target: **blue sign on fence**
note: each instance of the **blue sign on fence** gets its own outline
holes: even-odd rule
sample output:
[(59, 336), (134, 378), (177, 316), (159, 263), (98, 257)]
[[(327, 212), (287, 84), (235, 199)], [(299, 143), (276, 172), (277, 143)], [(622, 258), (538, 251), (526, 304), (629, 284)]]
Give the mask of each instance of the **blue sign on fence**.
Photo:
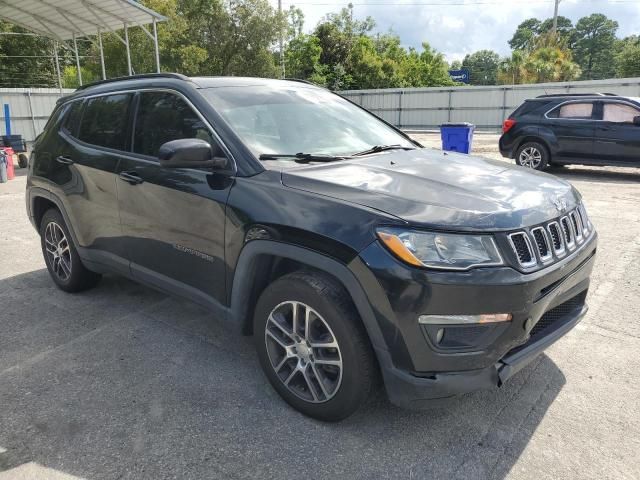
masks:
[(459, 69), (457, 70), (449, 70), (449, 72), (448, 72), (450, 76), (453, 81), (460, 82), (468, 84), (470, 80), (470, 73), (468, 69)]

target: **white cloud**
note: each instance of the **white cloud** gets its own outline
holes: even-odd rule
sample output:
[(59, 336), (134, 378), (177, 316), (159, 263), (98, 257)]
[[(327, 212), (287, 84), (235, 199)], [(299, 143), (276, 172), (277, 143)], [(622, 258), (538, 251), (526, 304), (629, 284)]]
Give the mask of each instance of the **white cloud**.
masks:
[[(482, 49), (492, 49), (503, 55), (510, 53), (508, 43), (518, 24), (528, 18), (535, 17), (543, 19), (553, 16), (553, 0), (404, 0), (397, 2), (386, 0), (351, 0), (354, 4), (354, 15), (359, 18), (369, 15), (375, 19), (378, 31), (387, 31), (391, 29), (400, 36), (403, 45), (418, 48), (424, 40), (446, 55), (449, 60), (460, 59), (466, 54)], [(569, 18), (575, 23), (579, 18), (595, 13), (602, 13), (619, 22), (618, 36), (622, 37), (640, 33), (640, 0), (563, 0), (560, 6), (560, 14)], [(302, 0), (290, 2), (302, 9), (305, 14), (305, 29), (310, 32), (326, 13), (339, 11), (348, 1), (338, 5), (337, 0)], [(454, 6), (449, 3), (462, 3), (466, 5)], [(282, 8), (288, 8), (290, 3), (285, 3)], [(277, 5), (277, 0), (270, 0), (272, 4)], [(387, 5), (375, 5), (375, 3), (384, 3)], [(429, 3), (442, 5), (424, 5)]]

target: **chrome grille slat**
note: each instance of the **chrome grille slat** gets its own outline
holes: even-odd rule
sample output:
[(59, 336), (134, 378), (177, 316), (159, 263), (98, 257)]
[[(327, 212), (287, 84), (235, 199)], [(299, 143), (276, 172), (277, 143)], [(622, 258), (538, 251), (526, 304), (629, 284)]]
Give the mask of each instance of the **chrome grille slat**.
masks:
[(579, 206), (561, 217), (540, 225), (524, 230), (508, 234), (508, 240), (518, 263), (522, 268), (529, 269), (545, 266), (575, 251), (579, 246), (583, 245), (593, 232), (592, 225), (583, 206)]

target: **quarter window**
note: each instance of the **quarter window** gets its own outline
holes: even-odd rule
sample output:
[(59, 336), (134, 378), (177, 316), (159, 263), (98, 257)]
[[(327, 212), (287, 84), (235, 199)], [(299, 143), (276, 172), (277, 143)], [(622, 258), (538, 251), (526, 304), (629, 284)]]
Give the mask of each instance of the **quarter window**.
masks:
[(639, 116), (640, 112), (635, 108), (629, 105), (617, 103), (604, 103), (603, 120), (605, 121), (619, 123), (633, 123), (634, 117)]
[(80, 128), (79, 139), (87, 143), (103, 147), (120, 150), (125, 150), (128, 115), (131, 94), (116, 94), (97, 97), (88, 100), (85, 109)]
[(202, 139), (214, 147), (216, 144), (207, 126), (188, 104), (182, 99), (174, 94), (163, 92), (142, 92), (135, 123), (134, 142), (134, 152), (149, 156), (157, 157), (160, 147), (165, 143), (173, 140), (195, 138)]
[(559, 110), (558, 116), (559, 118), (576, 119), (591, 119), (593, 110), (593, 103), (570, 103), (561, 106)]

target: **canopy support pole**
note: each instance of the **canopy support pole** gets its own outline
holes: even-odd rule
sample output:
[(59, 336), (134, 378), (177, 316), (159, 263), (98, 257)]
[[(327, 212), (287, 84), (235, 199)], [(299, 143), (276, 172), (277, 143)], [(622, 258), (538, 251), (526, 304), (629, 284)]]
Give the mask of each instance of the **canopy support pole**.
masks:
[(78, 81), (80, 86), (84, 85), (83, 84), (82, 79), (82, 75), (80, 66), (80, 62), (78, 49), (77, 44), (77, 39), (75, 33), (73, 33), (73, 40), (74, 50), (76, 62)]
[(126, 23), (124, 25), (125, 43), (127, 59), (128, 71), (128, 75), (131, 76), (132, 74), (132, 69), (131, 60), (130, 49), (128, 31), (128, 27)]
[(106, 73), (104, 55), (102, 39), (101, 32), (100, 28), (98, 28), (98, 40), (100, 56), (102, 75), (102, 79), (105, 80), (106, 78)]
[(153, 29), (154, 45), (155, 51), (156, 67), (157, 73), (160, 73), (160, 64), (159, 49), (158, 40), (157, 27), (157, 23), (155, 18), (153, 18)]
[(58, 50), (58, 43), (55, 39), (53, 43), (54, 57), (55, 67), (58, 81), (59, 91), (62, 96), (62, 80), (59, 61)]

